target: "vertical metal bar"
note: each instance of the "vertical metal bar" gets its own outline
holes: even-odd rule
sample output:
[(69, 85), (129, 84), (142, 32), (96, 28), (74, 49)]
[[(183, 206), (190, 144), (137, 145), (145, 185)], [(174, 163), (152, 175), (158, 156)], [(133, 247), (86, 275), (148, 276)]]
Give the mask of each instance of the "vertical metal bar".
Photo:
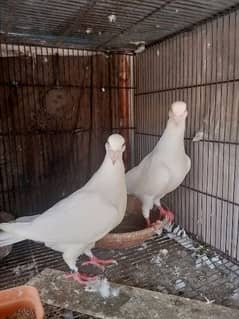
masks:
[[(201, 27), (200, 25), (198, 34), (199, 38), (199, 41), (198, 46), (199, 44), (198, 52), (200, 52), (199, 68), (199, 72), (198, 73), (200, 77), (198, 78), (197, 79), (197, 83), (199, 86), (202, 82), (203, 62), (203, 55), (202, 36), (202, 25)], [(203, 240), (203, 223), (204, 219), (203, 202), (204, 198), (202, 197), (206, 195), (201, 194), (201, 201), (200, 213), (201, 211), (199, 227), (200, 228), (199, 233), (200, 239)], [(202, 118), (203, 114), (202, 106), (203, 94), (203, 89), (201, 86), (200, 95), (200, 118)], [(202, 169), (203, 167), (204, 159), (204, 155), (205, 143), (203, 140), (202, 147), (201, 157)], [(203, 190), (203, 178), (201, 178), (202, 183), (201, 184), (201, 190)], [(198, 177), (200, 181), (200, 171)], [(204, 97), (204, 104), (205, 102), (205, 95)], [(198, 155), (199, 157), (199, 152)]]
[[(207, 43), (207, 46), (208, 50), (211, 50), (211, 55), (210, 53), (211, 59), (210, 58), (209, 63), (211, 66), (211, 71), (208, 77), (207, 76), (208, 80), (209, 83), (213, 82), (213, 78), (214, 62), (215, 64), (213, 52), (215, 51), (214, 46), (214, 30), (213, 23), (210, 23), (211, 37), (211, 43), (209, 47)], [(207, 206), (207, 210), (209, 210), (208, 214), (212, 215), (210, 217), (211, 221), (210, 228), (209, 243), (213, 245), (213, 237), (214, 231), (213, 222), (216, 226), (216, 212), (213, 212), (213, 204), (214, 198), (210, 197), (210, 206)], [(206, 193), (209, 193), (210, 189), (209, 184), (209, 178), (211, 178), (211, 193), (213, 193), (214, 169), (214, 158), (215, 154), (214, 149), (214, 142), (212, 145), (213, 148), (211, 161), (212, 165), (211, 169), (209, 171), (209, 165), (207, 165), (207, 173), (206, 173), (208, 177), (206, 188)], [(210, 104), (211, 114), (212, 112), (212, 107), (214, 98), (213, 94), (214, 90), (213, 91), (214, 86), (210, 85)], [(209, 123), (211, 123), (210, 115), (209, 111), (205, 110), (206, 111), (204, 114), (206, 117), (208, 113), (209, 114), (208, 119), (208, 129), (209, 131)], [(208, 155), (210, 151), (210, 146), (208, 141)], [(210, 132), (208, 131), (208, 139), (210, 139)], [(210, 177), (209, 175), (210, 172)]]
[[(220, 112), (218, 130), (218, 137), (220, 140), (221, 136), (221, 126), (222, 120), (223, 96), (223, 84), (220, 84)], [(220, 249), (223, 249), (223, 245), (222, 242), (224, 234), (223, 231), (223, 209), (222, 202), (220, 203), (219, 201), (221, 214), (220, 225), (220, 232), (221, 236)], [(221, 52), (223, 55), (224, 45), (223, 40), (223, 36), (225, 32), (224, 29), (225, 29), (224, 16), (222, 19), (222, 28), (221, 37), (222, 35), (221, 42)], [(218, 172), (217, 176), (219, 176), (220, 172), (220, 163), (221, 165), (220, 158), (220, 150), (224, 148), (219, 144), (218, 145), (218, 152), (219, 150), (218, 157)], [(220, 188), (219, 190), (219, 185), (222, 185), (223, 187), (224, 177), (222, 172), (222, 182), (217, 184), (216, 196), (220, 196), (219, 194)], [(221, 67), (222, 72), (221, 77), (222, 80), (224, 77), (224, 69), (222, 65)], [(224, 156), (223, 152), (222, 150), (222, 155), (224, 159)], [(223, 164), (222, 162), (222, 166), (223, 168)]]
[[(38, 163), (34, 162), (33, 170), (35, 174), (34, 179), (35, 181), (36, 178), (36, 182), (37, 186), (36, 189), (31, 191), (31, 198), (32, 202), (34, 199), (33, 207), (35, 212), (39, 212), (39, 208), (41, 211), (41, 204), (39, 203), (44, 203), (44, 200), (41, 195), (40, 188), (42, 181), (41, 170), (40, 155), (37, 162)], [(33, 104), (34, 112), (37, 119), (37, 114), (41, 115), (41, 110), (37, 110), (37, 105), (36, 84), (37, 86), (36, 77), (36, 73), (39, 74), (39, 69), (37, 61), (36, 62), (37, 56), (37, 48), (35, 47), (30, 46), (29, 48), (31, 56), (32, 62), (32, 66), (31, 64), (32, 70), (32, 82), (33, 100)], [(31, 147), (36, 144), (36, 140), (38, 144), (39, 143), (39, 139), (36, 130), (39, 129), (38, 125), (39, 121), (36, 121), (36, 126), (34, 129), (36, 134), (35, 135), (33, 130), (32, 134), (33, 133), (29, 138), (30, 139), (29, 144)], [(34, 192), (37, 188), (37, 197), (36, 195), (37, 200), (34, 200), (35, 195)], [(33, 175), (32, 173), (31, 180), (31, 190), (32, 188)], [(31, 148), (31, 152), (33, 152), (34, 148)], [(25, 65), (25, 71), (26, 69), (26, 63)], [(24, 45), (24, 49), (25, 51), (25, 47)], [(34, 155), (33, 158), (35, 159)], [(36, 70), (34, 69), (37, 68)]]
[[(26, 62), (27, 58), (25, 50), (25, 45), (24, 47), (24, 56), (22, 60), (21, 58), (19, 63), (20, 79), (20, 83), (22, 83), (21, 90), (22, 109), (23, 123), (23, 129), (26, 134), (24, 137), (25, 141), (25, 148), (21, 151), (24, 151), (23, 156), (24, 156), (23, 165), (23, 173), (24, 179), (27, 184), (27, 190), (29, 189), (29, 178), (26, 165), (26, 150), (27, 140), (29, 139), (26, 119), (27, 115), (26, 108), (27, 106), (25, 102), (26, 98), (29, 106), (31, 104), (29, 100), (29, 90), (28, 81), (26, 81), (26, 87), (24, 87), (23, 71), (24, 73), (25, 71), (25, 78), (27, 78), (27, 73)], [(31, 196), (28, 195), (30, 194), (27, 194), (27, 197), (25, 194), (24, 199), (27, 202), (23, 205), (29, 207), (29, 205), (32, 212), (33, 210)], [(21, 48), (19, 44), (18, 46), (18, 54), (20, 58), (21, 56)], [(27, 213), (25, 212), (21, 212), (21, 214), (25, 215)], [(24, 193), (28, 193), (26, 190), (25, 189)], [(26, 67), (23, 69), (24, 65)]]
[[(208, 239), (208, 229), (210, 234), (210, 218), (211, 212), (208, 211), (208, 197), (206, 194), (205, 199), (205, 241), (209, 240)], [(208, 25), (206, 22), (205, 27), (205, 31), (204, 46), (205, 50), (204, 54), (205, 64), (205, 84), (207, 81), (207, 72), (208, 70), (207, 65), (208, 67), (207, 58), (207, 54), (206, 49), (207, 51), (208, 33)], [(208, 147), (207, 148), (205, 152), (207, 157), (206, 164), (206, 172), (205, 190), (209, 182), (209, 177), (210, 179), (209, 172), (209, 163), (210, 157), (209, 153), (210, 151), (209, 147), (209, 143), (204, 143), (204, 148)], [(205, 100), (203, 114), (206, 114), (207, 111), (206, 106), (210, 104), (209, 103), (210, 94), (208, 94), (208, 87), (205, 87)], [(203, 40), (202, 42), (202, 47), (203, 45)], [(208, 191), (205, 192), (208, 193)]]
[[(23, 167), (23, 162), (18, 157), (18, 153), (22, 148), (22, 126), (21, 128), (22, 122), (22, 113), (20, 109), (18, 108), (20, 108), (19, 91), (18, 87), (17, 70), (16, 65), (17, 61), (17, 57), (13, 55), (12, 59), (13, 65), (13, 76), (15, 84), (15, 92), (16, 102), (15, 106), (16, 112), (13, 111), (11, 114), (12, 122), (12, 133), (14, 136), (14, 147), (16, 160), (15, 164), (16, 170), (15, 175), (16, 173), (16, 203), (17, 207), (16, 212), (17, 216), (19, 216), (19, 214), (23, 212), (23, 208), (21, 189), (21, 183), (19, 177), (20, 172)], [(18, 64), (21, 64), (21, 59), (19, 55), (18, 58)], [(12, 52), (14, 52), (14, 48), (12, 44)], [(20, 142), (18, 145), (18, 141)], [(20, 168), (21, 165), (21, 170)]]
[[(236, 78), (236, 54), (239, 48), (239, 43), (237, 35), (239, 15), (237, 10), (235, 13), (234, 35), (235, 33), (234, 42), (234, 61), (233, 65), (234, 65), (233, 79), (235, 80)], [(239, 146), (237, 145), (235, 147), (234, 164), (234, 168), (233, 189), (233, 193), (232, 198), (233, 202), (235, 202), (236, 190), (236, 186), (238, 182), (236, 178), (236, 173), (238, 165), (238, 160), (239, 162), (238, 156), (239, 150), (238, 152)], [(234, 99), (233, 100), (233, 105), (236, 105), (236, 111), (237, 109), (236, 115), (238, 119), (239, 115), (239, 111), (237, 95), (236, 88), (236, 84), (234, 80), (233, 85), (233, 95)], [(237, 240), (236, 238), (235, 249), (235, 256), (238, 261), (239, 258), (239, 249), (238, 251), (239, 243), (239, 219), (238, 221), (236, 230)], [(239, 126), (237, 123), (236, 132), (236, 139), (235, 139), (238, 143), (239, 139)], [(236, 207), (234, 204), (232, 212), (233, 216), (235, 215)]]
[[(226, 97), (225, 95), (226, 105), (224, 126), (223, 143), (223, 168), (222, 177), (223, 183), (222, 194), (222, 198), (224, 193), (229, 201), (229, 180), (231, 161), (230, 151), (231, 151), (230, 147), (230, 143), (228, 146), (225, 150), (226, 142), (227, 120), (229, 117), (229, 112), (228, 114), (229, 106), (229, 83), (227, 82), (226, 85)], [(230, 43), (231, 25), (231, 15), (227, 15), (227, 21), (226, 35), (224, 32), (224, 34), (227, 39), (228, 43), (228, 47), (224, 48), (227, 53), (227, 57), (225, 57), (226, 63), (227, 68), (225, 76), (226, 77), (226, 81), (230, 80), (229, 68), (231, 49)], [(229, 205), (227, 202), (226, 210), (226, 214), (225, 239), (225, 245), (223, 249), (227, 254), (231, 254), (231, 251), (227, 251), (228, 229), (229, 225)], [(227, 164), (228, 172), (228, 173), (227, 180), (228, 178), (227, 189), (225, 186), (226, 183), (224, 182), (225, 178), (225, 164)], [(225, 163), (225, 158), (229, 158), (228, 159), (228, 162)], [(228, 157), (225, 155), (227, 149), (228, 153)], [(232, 126), (232, 122), (231, 120), (231, 125), (229, 126)], [(223, 202), (221, 204), (223, 207)], [(231, 111), (232, 113), (232, 108)]]
[[(49, 188), (49, 160), (47, 142), (47, 136), (49, 133), (44, 131), (40, 133), (39, 137), (40, 147), (40, 151), (42, 160), (43, 174), (43, 183), (47, 185), (47, 188)], [(36, 64), (40, 66), (41, 63), (41, 77), (39, 72), (39, 76), (37, 77), (38, 81), (38, 88), (40, 83), (39, 78), (41, 78), (42, 78), (42, 82), (44, 86), (45, 93), (43, 94), (47, 94), (48, 90), (46, 90), (46, 87), (47, 83), (44, 68), (44, 58), (43, 54), (42, 45), (39, 49), (39, 54), (38, 58), (36, 55)], [(47, 208), (49, 205), (49, 198), (47, 198)], [(43, 188), (40, 188), (41, 193)], [(49, 130), (47, 127), (47, 131)], [(44, 106), (47, 107), (47, 105)], [(45, 206), (44, 209), (46, 208)]]
[[(216, 21), (215, 39), (216, 39), (215, 66), (215, 81), (217, 81), (218, 75), (218, 52), (219, 40), (218, 38), (219, 34), (218, 27), (219, 29), (218, 22), (218, 18)], [(216, 209), (217, 207), (217, 200), (215, 200), (215, 215), (216, 213), (215, 222), (215, 227), (214, 231), (215, 237), (215, 246), (217, 246), (217, 229), (218, 217), (218, 213)], [(211, 112), (209, 119), (209, 123), (213, 123), (212, 136), (212, 140), (215, 139), (215, 134), (216, 122), (215, 118), (211, 118), (213, 114), (212, 109)], [(214, 180), (215, 180), (217, 175), (219, 175), (215, 172), (213, 172), (212, 179), (212, 192), (214, 192)], [(215, 86), (215, 95), (214, 99), (215, 107), (215, 111), (213, 112), (216, 112), (217, 98), (217, 83)], [(212, 143), (213, 148), (212, 153), (213, 151), (213, 162), (214, 164), (215, 147), (215, 143)], [(208, 124), (208, 131), (210, 132), (209, 130), (210, 126)]]
[[(10, 200), (10, 204), (11, 204), (9, 208), (11, 212), (13, 209), (15, 205), (15, 212), (14, 213), (16, 214), (16, 188), (14, 174), (14, 163), (13, 156), (11, 153), (10, 160), (10, 165), (9, 165), (11, 172), (11, 177), (12, 185), (11, 194), (9, 194), (9, 188), (8, 191), (8, 195)], [(9, 112), (4, 105), (4, 113), (6, 117), (6, 134), (8, 137), (8, 146), (6, 149), (10, 154), (10, 150), (14, 149), (14, 147), (12, 144), (12, 140), (13, 140), (11, 135), (12, 127), (11, 129), (12, 116)], [(7, 53), (6, 61), (7, 61), (6, 65), (7, 69), (7, 75), (9, 87), (13, 84), (10, 82), (11, 78), (10, 74), (9, 57)], [(8, 54), (9, 51), (9, 45), (5, 43), (5, 49)], [(12, 199), (14, 202), (14, 206), (13, 205)], [(5, 96), (8, 98), (9, 100), (9, 96)]]
[[(3, 96), (2, 107), (0, 107), (0, 117), (2, 124), (2, 138), (3, 144), (2, 142), (2, 147), (3, 155), (2, 153), (3, 168), (1, 171), (3, 179), (5, 183), (3, 184), (2, 182), (3, 208), (1, 209), (4, 209), (8, 211), (11, 211), (12, 207), (11, 200), (9, 194), (12, 176), (10, 177), (11, 174), (8, 174), (8, 170), (3, 166), (7, 165), (7, 148), (6, 144), (9, 140), (8, 127), (8, 114), (6, 108), (6, 102), (8, 98), (8, 95), (6, 91), (8, 89), (9, 85), (9, 79), (4, 77), (3, 78), (4, 82), (3, 91)], [(0, 57), (1, 64), (1, 74), (6, 74), (4, 67), (4, 59), (8, 59), (8, 56), (4, 57)], [(3, 43), (0, 42), (0, 45), (3, 46)], [(7, 50), (7, 45), (6, 47), (5, 47)]]

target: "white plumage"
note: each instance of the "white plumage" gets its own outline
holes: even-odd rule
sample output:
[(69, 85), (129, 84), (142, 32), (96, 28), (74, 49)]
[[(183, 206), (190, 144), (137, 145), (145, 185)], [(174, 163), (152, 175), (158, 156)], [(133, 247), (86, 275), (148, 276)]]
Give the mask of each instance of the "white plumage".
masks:
[(106, 154), (102, 165), (85, 186), (59, 202), (39, 216), (22, 218), (18, 221), (14, 223), (6, 223), (0, 224), (0, 229), (4, 231), (0, 236), (0, 246), (11, 244), (26, 239), (42, 242), (47, 246), (55, 250), (63, 253), (63, 258), (72, 271), (77, 271), (76, 262), (79, 255), (85, 253), (92, 258), (92, 254), (90, 249), (94, 246), (95, 242), (107, 234), (121, 222), (124, 216), (126, 208), (127, 197), (125, 181), (125, 172), (122, 158), (122, 154), (125, 148), (125, 142), (122, 136), (118, 134), (113, 134), (108, 139), (106, 146)]
[(148, 154), (139, 164), (139, 165), (127, 172), (126, 177), (127, 190), (128, 194), (132, 194), (139, 198), (142, 202), (142, 212), (147, 221), (148, 225), (150, 225), (149, 217), (150, 211), (153, 207), (154, 204), (160, 208), (162, 214), (163, 210), (160, 201), (164, 196), (177, 188), (183, 181), (190, 169), (191, 165), (191, 161), (185, 152), (184, 142), (185, 122), (187, 115), (187, 110), (185, 102), (176, 102), (173, 103), (169, 112), (169, 117), (166, 128), (162, 136), (151, 153)]

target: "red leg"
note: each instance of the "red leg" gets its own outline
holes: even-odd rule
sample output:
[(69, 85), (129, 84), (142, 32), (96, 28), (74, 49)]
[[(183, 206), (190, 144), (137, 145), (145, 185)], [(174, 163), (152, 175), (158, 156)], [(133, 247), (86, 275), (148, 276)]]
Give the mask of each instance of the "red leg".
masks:
[(90, 282), (90, 281), (95, 280), (99, 277), (97, 276), (91, 276), (84, 273), (74, 272), (73, 273), (67, 274), (65, 274), (65, 278), (72, 278), (80, 284), (85, 285)]
[(146, 219), (147, 226), (148, 228), (151, 227), (151, 225), (152, 225), (149, 217), (147, 218)]
[(112, 259), (102, 259), (98, 258), (95, 256), (94, 256), (89, 259), (91, 260), (82, 263), (83, 267), (85, 265), (94, 265), (102, 270), (104, 270), (104, 265), (115, 264), (117, 264), (117, 261)]
[(160, 217), (163, 217), (163, 219), (167, 219), (170, 224), (172, 224), (174, 220), (174, 213), (168, 209), (165, 208), (161, 205), (159, 209)]

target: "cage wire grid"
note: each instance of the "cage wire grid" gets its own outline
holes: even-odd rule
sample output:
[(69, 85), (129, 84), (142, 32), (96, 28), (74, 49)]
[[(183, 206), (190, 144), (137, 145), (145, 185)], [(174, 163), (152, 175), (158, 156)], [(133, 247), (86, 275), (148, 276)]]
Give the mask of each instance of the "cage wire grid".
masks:
[(65, 46), (94, 49), (99, 50), (134, 50), (135, 46), (134, 42), (143, 42), (149, 44), (164, 38), (176, 32), (189, 28), (199, 22), (238, 5), (238, 1), (229, 0), (211, 1), (209, 6), (207, 0), (163, 0), (145, 1), (133, 0), (129, 1), (123, 0), (118, 1), (112, 0), (87, 0), (81, 1), (51, 0), (46, 3), (39, 0), (33, 2), (29, 0), (22, 2), (12, 0), (10, 1), (1, 1), (1, 11), (0, 16), (1, 26), (0, 35), (2, 39), (13, 42), (21, 41), (25, 43), (48, 45), (51, 44), (60, 47)]
[[(6, 44), (1, 44), (0, 71), (0, 106), (0, 135), (1, 143), (0, 147), (1, 197), (1, 209), (12, 213), (16, 216), (20, 216), (44, 211), (55, 202), (71, 193), (85, 183), (101, 162), (104, 155), (104, 144), (107, 137), (111, 132), (121, 132), (129, 145), (132, 134), (132, 107), (133, 87), (131, 77), (132, 56), (119, 54), (107, 55), (92, 51)], [(129, 146), (124, 156), (127, 163), (131, 163)]]
[(134, 65), (135, 75), (135, 154), (136, 162), (140, 161), (154, 146), (163, 132), (168, 114), (168, 107), (174, 100), (183, 100), (188, 104), (189, 114), (187, 121), (185, 138), (186, 150), (192, 160), (192, 169), (180, 187), (166, 199), (168, 205), (175, 210), (177, 222), (183, 226), (200, 240), (208, 243), (235, 259), (239, 256), (238, 200), (239, 196), (238, 183), (239, 178), (238, 161), (239, 144), (238, 123), (239, 102), (238, 91), (238, 29), (238, 10), (201, 25), (189, 32), (177, 35), (152, 47), (142, 54), (135, 57)]
[[(191, 172), (181, 187), (167, 198), (168, 205), (176, 211), (176, 222), (182, 225), (199, 240), (216, 247), (218, 260), (210, 261), (216, 251), (208, 249), (210, 263), (215, 265), (211, 270), (209, 264), (195, 270), (196, 257), (190, 249), (167, 237), (155, 237), (144, 246), (122, 251), (102, 252), (103, 256), (109, 253), (120, 262), (117, 267), (108, 269), (106, 275), (112, 281), (203, 300), (207, 297), (223, 304), (231, 303), (226, 298), (237, 293), (239, 272), (237, 262), (239, 254), (238, 235), (239, 204), (237, 183), (239, 179), (238, 158), (238, 88), (239, 71), (238, 40), (238, 18), (237, 1), (214, 1), (209, 8), (207, 1), (138, 1), (129, 1), (104, 1), (107, 8), (102, 5), (103, 1), (58, 2), (59, 9), (54, 1), (49, 1), (46, 8), (42, 2), (4, 2), (0, 13), (1, 27), (1, 55), (5, 60), (1, 59), (0, 91), (4, 102), (1, 106), (1, 156), (0, 160), (1, 200), (5, 209), (16, 213), (41, 211), (83, 184), (98, 164), (102, 155), (102, 149), (97, 149), (95, 135), (102, 141), (113, 130), (124, 132), (132, 144), (136, 163), (150, 151), (161, 135), (165, 126), (170, 103), (178, 99), (184, 99), (190, 107), (185, 139), (187, 151), (192, 158), (194, 165)], [(24, 283), (47, 266), (54, 269), (66, 270), (60, 255), (40, 245), (28, 241), (15, 245), (13, 253), (0, 264), (0, 287), (4, 288)], [(38, 105), (46, 105), (46, 94), (54, 90), (52, 101), (62, 89), (70, 100), (75, 94), (74, 89), (79, 90), (79, 95), (70, 105), (90, 105), (90, 110), (75, 108), (74, 113), (79, 121), (68, 120), (66, 127), (61, 119), (54, 120)], [(136, 47), (131, 41), (144, 41), (150, 46), (142, 55), (106, 54), (91, 49), (133, 51)], [(129, 63), (134, 59), (134, 83), (131, 75), (126, 82), (122, 81), (122, 70), (125, 60)], [(49, 318), (67, 317), (66, 311), (49, 306), (46, 313)], [(131, 109), (129, 119), (119, 122), (125, 109), (119, 107), (126, 95)], [(101, 108), (103, 104), (108, 106), (103, 110), (109, 120), (101, 126), (94, 110)], [(185, 265), (186, 272), (178, 278), (175, 272), (179, 258), (190, 263)], [(35, 150), (34, 145), (39, 147), (38, 159), (30, 157), (27, 161), (22, 154), (26, 151), (28, 155)], [(175, 283), (177, 279), (183, 280), (186, 285), (185, 289), (176, 290)], [(86, 153), (95, 152), (92, 159), (79, 152), (83, 144)], [(166, 259), (159, 255), (159, 251), (164, 248), (170, 251)], [(109, 23), (108, 17), (111, 13), (116, 15), (117, 23)], [(59, 148), (66, 147), (66, 157), (60, 155)], [(68, 314), (74, 318), (90, 318), (77, 314)], [(196, 133), (200, 133), (198, 142), (192, 143)], [(14, 104), (14, 116), (8, 116)], [(45, 128), (44, 121), (48, 116), (49, 125)], [(80, 174), (75, 173), (80, 165), (83, 169)], [(151, 280), (150, 273), (160, 276)], [(34, 173), (28, 169), (34, 163)], [(29, 129), (28, 124), (33, 120), (34, 125)], [(166, 276), (162, 269), (169, 269)], [(199, 21), (210, 18), (204, 24)], [(27, 22), (29, 29), (24, 29)], [(102, 99), (102, 104), (95, 101)]]
[[(118, 265), (111, 266), (107, 267), (105, 274), (110, 281), (166, 293), (173, 294), (204, 301), (211, 300), (215, 300), (216, 303), (239, 308), (239, 302), (237, 297), (239, 292), (239, 266), (232, 262), (226, 259), (223, 255), (217, 254), (212, 250), (199, 247), (197, 243), (192, 241), (187, 238), (177, 237), (176, 240), (165, 235), (161, 237), (155, 235), (152, 239), (139, 246), (122, 250), (109, 250), (97, 249), (95, 253), (101, 257), (112, 257), (118, 261)], [(67, 267), (62, 258), (61, 254), (53, 251), (40, 244), (29, 241), (25, 241), (15, 245), (11, 254), (1, 261), (0, 266), (0, 288), (8, 288), (23, 284), (42, 271), (46, 267), (64, 271), (68, 271)], [(69, 318), (91, 318), (73, 312), (50, 305), (46, 305), (46, 318)], [(80, 267), (80, 264), (86, 259), (80, 256), (79, 263), (80, 270), (98, 273), (96, 269), (88, 267)], [(167, 255), (161, 253), (166, 250), (169, 251)], [(203, 248), (202, 252), (199, 251)]]

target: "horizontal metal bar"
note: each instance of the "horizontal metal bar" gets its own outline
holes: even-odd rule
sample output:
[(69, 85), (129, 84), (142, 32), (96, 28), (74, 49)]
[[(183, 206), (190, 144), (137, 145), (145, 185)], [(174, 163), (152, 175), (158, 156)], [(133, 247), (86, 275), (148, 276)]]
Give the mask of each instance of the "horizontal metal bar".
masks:
[(216, 195), (211, 194), (197, 189), (193, 188), (189, 186), (187, 186), (183, 184), (182, 183), (180, 187), (185, 188), (183, 189), (187, 189), (205, 196), (216, 199), (217, 200), (219, 200), (228, 204), (229, 204), (239, 207), (239, 203), (228, 200), (223, 198)]
[(54, 135), (63, 134), (72, 134), (88, 132), (92, 129), (88, 128), (85, 128), (87, 129), (81, 128), (76, 128), (78, 129), (68, 130), (61, 129), (56, 130), (40, 129), (25, 131), (11, 131), (9, 128), (9, 131), (5, 132), (0, 132), (0, 136), (22, 136), (43, 135), (51, 135), (56, 134)]
[(199, 26), (207, 23), (216, 19), (221, 16), (224, 16), (235, 11), (239, 9), (239, 2), (238, 4), (230, 6), (231, 7), (222, 10), (213, 14), (208, 17), (190, 25), (184, 28), (177, 30), (176, 31), (165, 36), (160, 39), (155, 41), (151, 41), (150, 43), (146, 45), (146, 48), (149, 48), (157, 45), (162, 42), (172, 38), (180, 34), (192, 31), (195, 28)]
[[(201, 142), (212, 143), (219, 144), (234, 145), (239, 146), (239, 142), (223, 141), (219, 140), (203, 139), (201, 140), (193, 143), (203, 143)], [(151, 136), (160, 138), (163, 135), (157, 134), (147, 133), (136, 131), (135, 134), (138, 135)], [(192, 141), (194, 137), (185, 137), (184, 140), (191, 141)]]
[(140, 92), (133, 94), (136, 96), (147, 95), (159, 93), (168, 92), (179, 90), (195, 88), (199, 87), (203, 87), (215, 85), (225, 84), (230, 83), (239, 82), (239, 78), (237, 78), (235, 79), (225, 80), (210, 82), (194, 84), (193, 85), (181, 86), (171, 88), (167, 88), (163, 89), (155, 90)]
[(136, 87), (128, 86), (127, 87), (121, 86), (104, 86), (106, 85), (98, 86), (85, 86), (74, 84), (61, 84), (58, 86), (50, 84), (32, 83), (31, 84), (15, 82), (14, 83), (8, 82), (10, 83), (0, 83), (0, 86), (5, 87), (42, 87), (40, 88), (44, 87), (54, 89), (74, 88), (87, 89), (103, 89), (101, 88), (108, 89), (125, 89), (134, 90), (135, 88)]

